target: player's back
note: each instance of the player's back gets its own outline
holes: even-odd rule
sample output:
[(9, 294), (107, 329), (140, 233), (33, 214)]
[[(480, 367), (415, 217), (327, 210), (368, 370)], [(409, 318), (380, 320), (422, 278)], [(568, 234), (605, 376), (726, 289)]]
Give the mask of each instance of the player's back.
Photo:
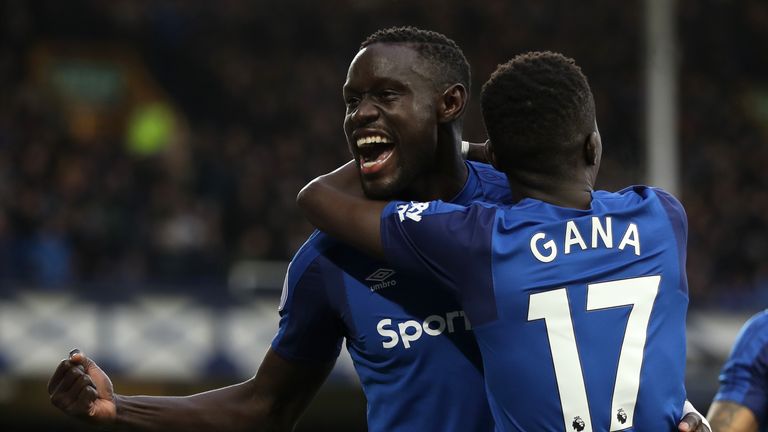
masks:
[(464, 306), (473, 323), (484, 361), (487, 385), (496, 422), (505, 430), (533, 430), (602, 431), (629, 430), (646, 431), (673, 430), (684, 402), (685, 322), (687, 303), (687, 285), (684, 272), (686, 224), (684, 213), (675, 199), (658, 190), (640, 187), (616, 193), (594, 192), (591, 210), (567, 209), (528, 199), (496, 213), (492, 238), (492, 274), (496, 316)]

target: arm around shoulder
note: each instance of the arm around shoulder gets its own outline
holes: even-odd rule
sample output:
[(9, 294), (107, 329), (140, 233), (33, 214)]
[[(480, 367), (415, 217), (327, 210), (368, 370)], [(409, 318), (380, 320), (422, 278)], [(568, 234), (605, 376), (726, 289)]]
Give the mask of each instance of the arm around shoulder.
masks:
[(339, 240), (376, 257), (383, 257), (380, 231), (380, 221), (381, 213), (387, 203), (382, 201), (374, 201), (364, 198), (355, 161), (351, 161), (336, 170), (313, 180), (300, 191), (297, 197), (297, 203), (307, 218), (314, 226)]

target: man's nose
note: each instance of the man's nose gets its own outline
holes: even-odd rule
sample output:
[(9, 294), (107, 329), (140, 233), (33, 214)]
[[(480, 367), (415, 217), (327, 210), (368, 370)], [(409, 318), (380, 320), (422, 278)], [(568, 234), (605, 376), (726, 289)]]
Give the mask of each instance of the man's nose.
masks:
[(360, 101), (354, 112), (352, 116), (352, 120), (358, 125), (362, 125), (370, 123), (376, 120), (379, 115), (379, 111), (377, 106), (371, 101), (369, 97), (363, 97)]

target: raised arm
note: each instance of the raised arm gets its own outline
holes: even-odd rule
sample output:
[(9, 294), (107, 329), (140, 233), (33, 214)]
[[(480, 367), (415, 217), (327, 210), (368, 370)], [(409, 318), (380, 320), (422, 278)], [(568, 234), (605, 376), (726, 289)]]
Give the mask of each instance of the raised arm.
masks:
[(297, 203), (304, 212), (308, 220), (320, 230), (375, 257), (383, 257), (380, 229), (380, 216), (387, 203), (382, 201), (372, 201), (365, 198), (360, 184), (358, 171), (354, 161), (351, 161), (336, 170), (313, 180), (300, 191), (297, 197)]
[(291, 431), (333, 366), (333, 362), (322, 365), (312, 366), (286, 361), (269, 349), (256, 375), (252, 378), (242, 383), (194, 395), (180, 397), (158, 396), (126, 396), (115, 394), (109, 377), (91, 360), (81, 353), (75, 353), (68, 359), (62, 361), (50, 381), (48, 390), (53, 404), (68, 414), (98, 425), (110, 426), (117, 430), (156, 431), (178, 430), (191, 431)]

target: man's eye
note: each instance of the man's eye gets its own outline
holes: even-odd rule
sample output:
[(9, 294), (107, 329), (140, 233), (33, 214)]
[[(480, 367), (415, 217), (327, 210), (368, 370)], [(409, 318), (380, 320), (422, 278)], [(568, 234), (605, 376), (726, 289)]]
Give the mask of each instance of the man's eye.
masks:
[(347, 107), (354, 107), (358, 105), (360, 100), (358, 97), (349, 97), (345, 99), (345, 103)]
[(385, 101), (393, 101), (399, 97), (399, 95), (397, 92), (390, 90), (385, 90), (380, 93), (380, 98)]

